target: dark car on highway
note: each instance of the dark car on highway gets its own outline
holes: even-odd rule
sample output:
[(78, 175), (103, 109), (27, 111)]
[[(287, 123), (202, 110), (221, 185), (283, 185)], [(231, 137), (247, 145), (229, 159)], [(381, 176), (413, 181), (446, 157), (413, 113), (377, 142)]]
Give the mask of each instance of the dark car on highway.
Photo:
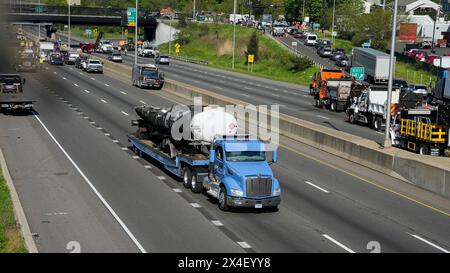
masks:
[(344, 55), (342, 57), (337, 59), (335, 63), (336, 63), (337, 66), (342, 67), (348, 67), (349, 61), (348, 57)]
[(332, 48), (328, 46), (324, 46), (323, 48), (322, 46), (319, 52), (319, 54), (321, 57), (325, 57), (327, 58), (331, 57), (332, 52)]
[(340, 58), (345, 56), (345, 53), (341, 51), (336, 51), (332, 52), (332, 54), (330, 58), (331, 60), (336, 61)]

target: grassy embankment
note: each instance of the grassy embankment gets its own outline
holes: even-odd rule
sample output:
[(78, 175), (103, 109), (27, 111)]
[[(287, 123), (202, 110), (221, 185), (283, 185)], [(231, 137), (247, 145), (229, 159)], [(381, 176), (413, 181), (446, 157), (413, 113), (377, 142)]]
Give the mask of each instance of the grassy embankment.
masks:
[(21, 253), (26, 252), (26, 250), (21, 233), (20, 229), (16, 221), (14, 214), (12, 202), (6, 182), (2, 174), (1, 167), (0, 170), (0, 253)]
[[(235, 71), (256, 76), (277, 80), (305, 85), (309, 85), (312, 75), (319, 69), (314, 66), (299, 72), (294, 72), (290, 70), (291, 65), (290, 60), (294, 55), (271, 39), (258, 32), (259, 46), (259, 60), (253, 64), (253, 72), (249, 72), (246, 63), (245, 65), (246, 57), (245, 52), (251, 36), (255, 30), (249, 28), (236, 26), (236, 40)], [(210, 66), (228, 70), (231, 70), (232, 58), (232, 47), (233, 27), (230, 25), (206, 24), (200, 24), (198, 25), (190, 25), (182, 30), (190, 38), (181, 47), (180, 56), (194, 59), (209, 60)], [(164, 44), (160, 46), (160, 51), (164, 53), (168, 53), (168, 44)], [(171, 54), (175, 54), (174, 42), (172, 46)]]
[[(436, 75), (431, 72), (414, 66), (414, 65), (397, 60), (395, 70), (395, 77), (398, 78), (404, 79), (411, 83), (422, 84), (429, 84), (431, 78), (433, 86), (436, 80)], [(337, 38), (336, 37), (334, 45), (335, 48), (341, 48), (345, 49), (345, 52), (351, 52), (354, 46), (351, 41), (343, 39)], [(326, 39), (331, 40), (330, 33), (328, 30), (323, 33), (317, 30), (318, 37)]]

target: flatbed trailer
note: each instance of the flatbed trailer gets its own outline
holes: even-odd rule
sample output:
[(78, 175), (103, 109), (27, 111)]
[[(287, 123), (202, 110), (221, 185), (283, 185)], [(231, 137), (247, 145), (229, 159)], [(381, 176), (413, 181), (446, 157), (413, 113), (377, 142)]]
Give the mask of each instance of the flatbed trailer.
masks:
[(33, 103), (34, 101), (24, 96), (23, 91), (23, 84), (25, 84), (25, 79), (21, 78), (21, 76), (17, 74), (0, 74), (0, 111), (15, 111), (20, 110), (31, 111), (33, 107)]
[[(259, 140), (238, 136), (214, 138), (210, 144), (201, 147), (208, 149), (197, 149), (187, 143), (182, 152), (172, 156), (160, 148), (156, 143), (144, 136), (146, 133), (144, 128), (140, 127), (136, 133), (126, 135), (133, 151), (141, 157), (145, 155), (161, 164), (163, 168), (181, 180), (185, 188), (190, 188), (193, 193), (205, 193), (217, 200), (220, 210), (227, 210), (231, 207), (241, 207), (261, 209), (266, 208), (276, 210), (281, 201), (280, 185), (269, 165), (277, 161), (277, 149), (271, 150), (273, 159), (269, 162), (266, 157), (266, 144)], [(142, 124), (142, 120), (133, 121), (133, 125)], [(246, 158), (241, 162), (241, 157)]]

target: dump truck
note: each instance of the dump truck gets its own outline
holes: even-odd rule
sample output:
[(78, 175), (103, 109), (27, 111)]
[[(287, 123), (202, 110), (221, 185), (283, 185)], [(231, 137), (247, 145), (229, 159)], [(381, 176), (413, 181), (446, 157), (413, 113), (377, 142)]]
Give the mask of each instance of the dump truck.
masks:
[(441, 104), (436, 107), (402, 110), (395, 120), (394, 126), (392, 127), (391, 134), (393, 145), (405, 149), (424, 155), (443, 156), (450, 157), (450, 144), (449, 140), (450, 130), (450, 105)]
[(313, 79), (313, 80), (310, 85), (310, 93), (311, 95), (315, 95), (316, 93), (320, 88), (323, 83), (328, 79), (336, 79), (343, 78), (345, 73), (341, 70), (321, 69), (321, 71), (314, 74)]
[(345, 111), (350, 103), (349, 99), (354, 82), (352, 79), (344, 78), (337, 79), (327, 79), (315, 95), (315, 106), (320, 107), (324, 106), (335, 112), (340, 111)]
[(280, 203), (281, 199), (280, 184), (273, 174), (269, 164), (277, 161), (277, 149), (259, 139), (246, 135), (237, 135), (237, 122), (234, 116), (221, 107), (212, 105), (208, 106), (195, 106), (175, 105), (170, 108), (164, 109), (148, 106), (140, 106), (135, 109), (140, 119), (132, 121), (132, 125), (139, 127), (136, 132), (128, 135), (128, 140), (136, 153), (141, 156), (145, 155), (161, 164), (163, 168), (181, 180), (185, 188), (189, 188), (194, 193), (205, 193), (218, 201), (218, 205), (221, 210), (227, 210), (231, 207), (263, 208), (276, 209)]
[(23, 85), (26, 83), (25, 78), (23, 78), (18, 74), (0, 74), (0, 112), (13, 111), (31, 111), (33, 106), (33, 101), (25, 97), (23, 93)]
[[(364, 124), (370, 125), (375, 130), (380, 132), (386, 124), (386, 117), (388, 89), (386, 86), (370, 86), (368, 90), (362, 91), (360, 96), (353, 98), (353, 102), (346, 111), (348, 121), (353, 124), (358, 122)], [(388, 107), (392, 115), (397, 110), (399, 102), (400, 93), (400, 89), (398, 88), (392, 90), (391, 105)]]
[(152, 64), (134, 64), (132, 71), (132, 84), (140, 88), (149, 87), (155, 88), (159, 90), (163, 88), (165, 82), (164, 77), (164, 73), (159, 71), (158, 67)]

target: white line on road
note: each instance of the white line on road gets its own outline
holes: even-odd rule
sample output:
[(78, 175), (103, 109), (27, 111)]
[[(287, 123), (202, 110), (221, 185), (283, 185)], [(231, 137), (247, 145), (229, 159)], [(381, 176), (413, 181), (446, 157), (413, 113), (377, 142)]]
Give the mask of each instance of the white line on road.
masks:
[(318, 117), (324, 119), (329, 120), (329, 118), (319, 115), (315, 115)]
[(113, 143), (119, 143), (119, 140), (112, 140)]
[(105, 83), (104, 85), (108, 87), (111, 86)]
[(121, 149), (125, 151), (129, 150), (128, 149), (128, 147), (122, 147)]
[(75, 83), (74, 82), (74, 86), (78, 87), (79, 85)]
[(308, 181), (305, 181), (305, 183), (318, 189), (326, 193), (328, 193), (330, 192), (326, 190)]
[(129, 114), (123, 111), (121, 111), (121, 113), (127, 116), (129, 115)]
[(173, 188), (174, 192), (180, 193), (183, 191), (179, 188)]
[(148, 169), (152, 169), (152, 166), (150, 165), (144, 165), (144, 168)]
[(110, 136), (110, 133), (106, 133), (103, 135), (107, 136)]
[(83, 73), (81, 72), (78, 73), (81, 75), (83, 75)]
[(106, 100), (102, 99), (100, 101), (106, 104), (108, 102)]
[(128, 94), (127, 93), (122, 91), (119, 92), (122, 93), (124, 95)]
[(91, 77), (90, 79), (95, 81), (95, 78)]
[(57, 72), (52, 72), (55, 74), (57, 74)]
[(139, 102), (143, 104), (147, 104), (145, 101), (141, 100)]
[(132, 156), (132, 158), (137, 160), (138, 158), (139, 160), (139, 156)]
[(38, 116), (34, 115), (34, 116), (42, 126), (48, 134), (60, 149), (70, 162), (75, 168), (84, 180), (89, 186), (112, 215), (124, 230), (134, 243), (141, 252), (146, 253), (146, 251), (132, 233), (125, 224), (116, 213), (94, 186), (84, 173), (78, 166), (66, 151), (47, 128)]
[(350, 253), (355, 253), (354, 251), (342, 244), (333, 238), (326, 234), (323, 234), (321, 235), (332, 242), (345, 250)]
[(251, 248), (251, 247), (247, 242), (243, 241), (241, 242), (237, 242), (242, 248), (247, 249)]
[(280, 95), (272, 93), (272, 96), (279, 97), (280, 97)]
[(83, 90), (85, 91), (84, 92), (89, 93), (91, 92), (87, 90)]
[(241, 94), (246, 97), (250, 97), (250, 95), (243, 93), (245, 94)]
[(212, 223), (216, 226), (224, 226), (224, 225), (221, 221), (217, 220), (211, 220)]
[(156, 177), (160, 180), (166, 180), (166, 177), (164, 176), (158, 176)]
[(195, 208), (200, 208), (201, 206), (197, 203), (190, 203), (191, 206)]
[(420, 237), (420, 236), (408, 233), (408, 234), (417, 239), (437, 249), (445, 253), (450, 253), (449, 251), (429, 241), (425, 239)]
[(67, 80), (67, 78), (65, 77), (61, 77), (64, 79), (62, 80)]

